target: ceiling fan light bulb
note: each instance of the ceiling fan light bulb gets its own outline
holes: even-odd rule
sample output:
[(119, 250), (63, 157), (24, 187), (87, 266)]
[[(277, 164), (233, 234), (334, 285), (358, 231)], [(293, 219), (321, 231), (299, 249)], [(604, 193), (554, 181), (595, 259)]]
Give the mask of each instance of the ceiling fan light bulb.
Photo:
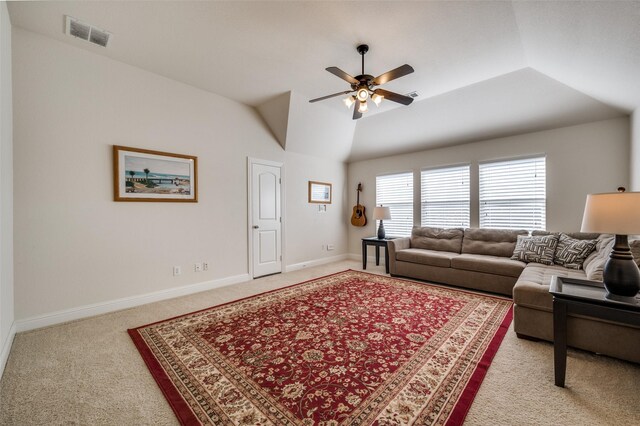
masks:
[(368, 111), (367, 101), (361, 101), (359, 104), (358, 110), (360, 113), (364, 113)]
[(369, 96), (369, 93), (367, 89), (365, 88), (359, 88), (357, 92), (357, 99), (361, 102), (365, 102)]
[(375, 106), (379, 106), (382, 101), (384, 97), (384, 96), (374, 93), (372, 96), (372, 101), (377, 105)]
[(346, 98), (343, 101), (347, 107), (347, 108), (351, 108), (355, 102), (355, 98), (354, 96), (350, 96)]

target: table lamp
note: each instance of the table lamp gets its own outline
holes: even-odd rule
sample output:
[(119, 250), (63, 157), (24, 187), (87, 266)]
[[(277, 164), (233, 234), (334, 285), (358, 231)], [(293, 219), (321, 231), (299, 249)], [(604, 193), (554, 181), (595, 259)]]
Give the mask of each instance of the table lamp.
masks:
[(390, 211), (390, 207), (383, 207), (382, 205), (374, 208), (373, 216), (374, 220), (379, 220), (378, 235), (377, 233), (378, 239), (385, 239), (385, 232), (383, 224), (383, 220), (390, 220), (391, 218)]
[(603, 276), (604, 285), (609, 299), (633, 302), (640, 288), (640, 272), (633, 258), (628, 242), (628, 235), (640, 234), (640, 192), (624, 192), (626, 188), (620, 187), (617, 193), (588, 194), (587, 196), (581, 230), (583, 232), (591, 232), (615, 234), (615, 242), (609, 258), (605, 264)]

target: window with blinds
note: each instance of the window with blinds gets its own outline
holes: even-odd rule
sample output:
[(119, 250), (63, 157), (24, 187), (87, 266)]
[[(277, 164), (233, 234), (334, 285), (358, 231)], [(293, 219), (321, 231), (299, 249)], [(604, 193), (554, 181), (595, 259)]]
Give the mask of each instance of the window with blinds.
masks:
[[(395, 237), (410, 236), (413, 225), (413, 172), (379, 176), (376, 177), (376, 207), (381, 205), (390, 207), (391, 220), (384, 220), (384, 226), (386, 235)], [(378, 221), (376, 221), (376, 231), (379, 225)]]
[(482, 163), (479, 166), (479, 199), (480, 227), (487, 228), (533, 229), (545, 229), (546, 225), (546, 159), (544, 155), (539, 157)]
[(456, 166), (425, 170), (421, 171), (421, 225), (437, 227), (470, 227), (470, 169), (469, 165)]

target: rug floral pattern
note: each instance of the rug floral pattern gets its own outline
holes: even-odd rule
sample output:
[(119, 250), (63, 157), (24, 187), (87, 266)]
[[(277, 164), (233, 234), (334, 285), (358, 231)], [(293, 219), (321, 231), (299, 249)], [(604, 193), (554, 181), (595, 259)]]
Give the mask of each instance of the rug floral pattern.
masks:
[(468, 387), (479, 363), (499, 330), (503, 333), (510, 320), (511, 301), (503, 299), (354, 271), (341, 273), (129, 331), (168, 399), (181, 398), (181, 408), (172, 405), (182, 423), (261, 425), (351, 425), (446, 424), (464, 392), (476, 392)]

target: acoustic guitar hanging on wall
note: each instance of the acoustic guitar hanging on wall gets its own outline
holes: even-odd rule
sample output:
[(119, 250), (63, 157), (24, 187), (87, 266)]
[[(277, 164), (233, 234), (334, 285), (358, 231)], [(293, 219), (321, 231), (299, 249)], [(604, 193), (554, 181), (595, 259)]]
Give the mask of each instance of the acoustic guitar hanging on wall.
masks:
[(366, 225), (367, 220), (365, 214), (365, 207), (359, 203), (359, 194), (362, 190), (362, 186), (361, 183), (358, 183), (357, 192), (357, 204), (353, 207), (353, 211), (351, 219), (351, 224), (354, 226), (362, 227)]

